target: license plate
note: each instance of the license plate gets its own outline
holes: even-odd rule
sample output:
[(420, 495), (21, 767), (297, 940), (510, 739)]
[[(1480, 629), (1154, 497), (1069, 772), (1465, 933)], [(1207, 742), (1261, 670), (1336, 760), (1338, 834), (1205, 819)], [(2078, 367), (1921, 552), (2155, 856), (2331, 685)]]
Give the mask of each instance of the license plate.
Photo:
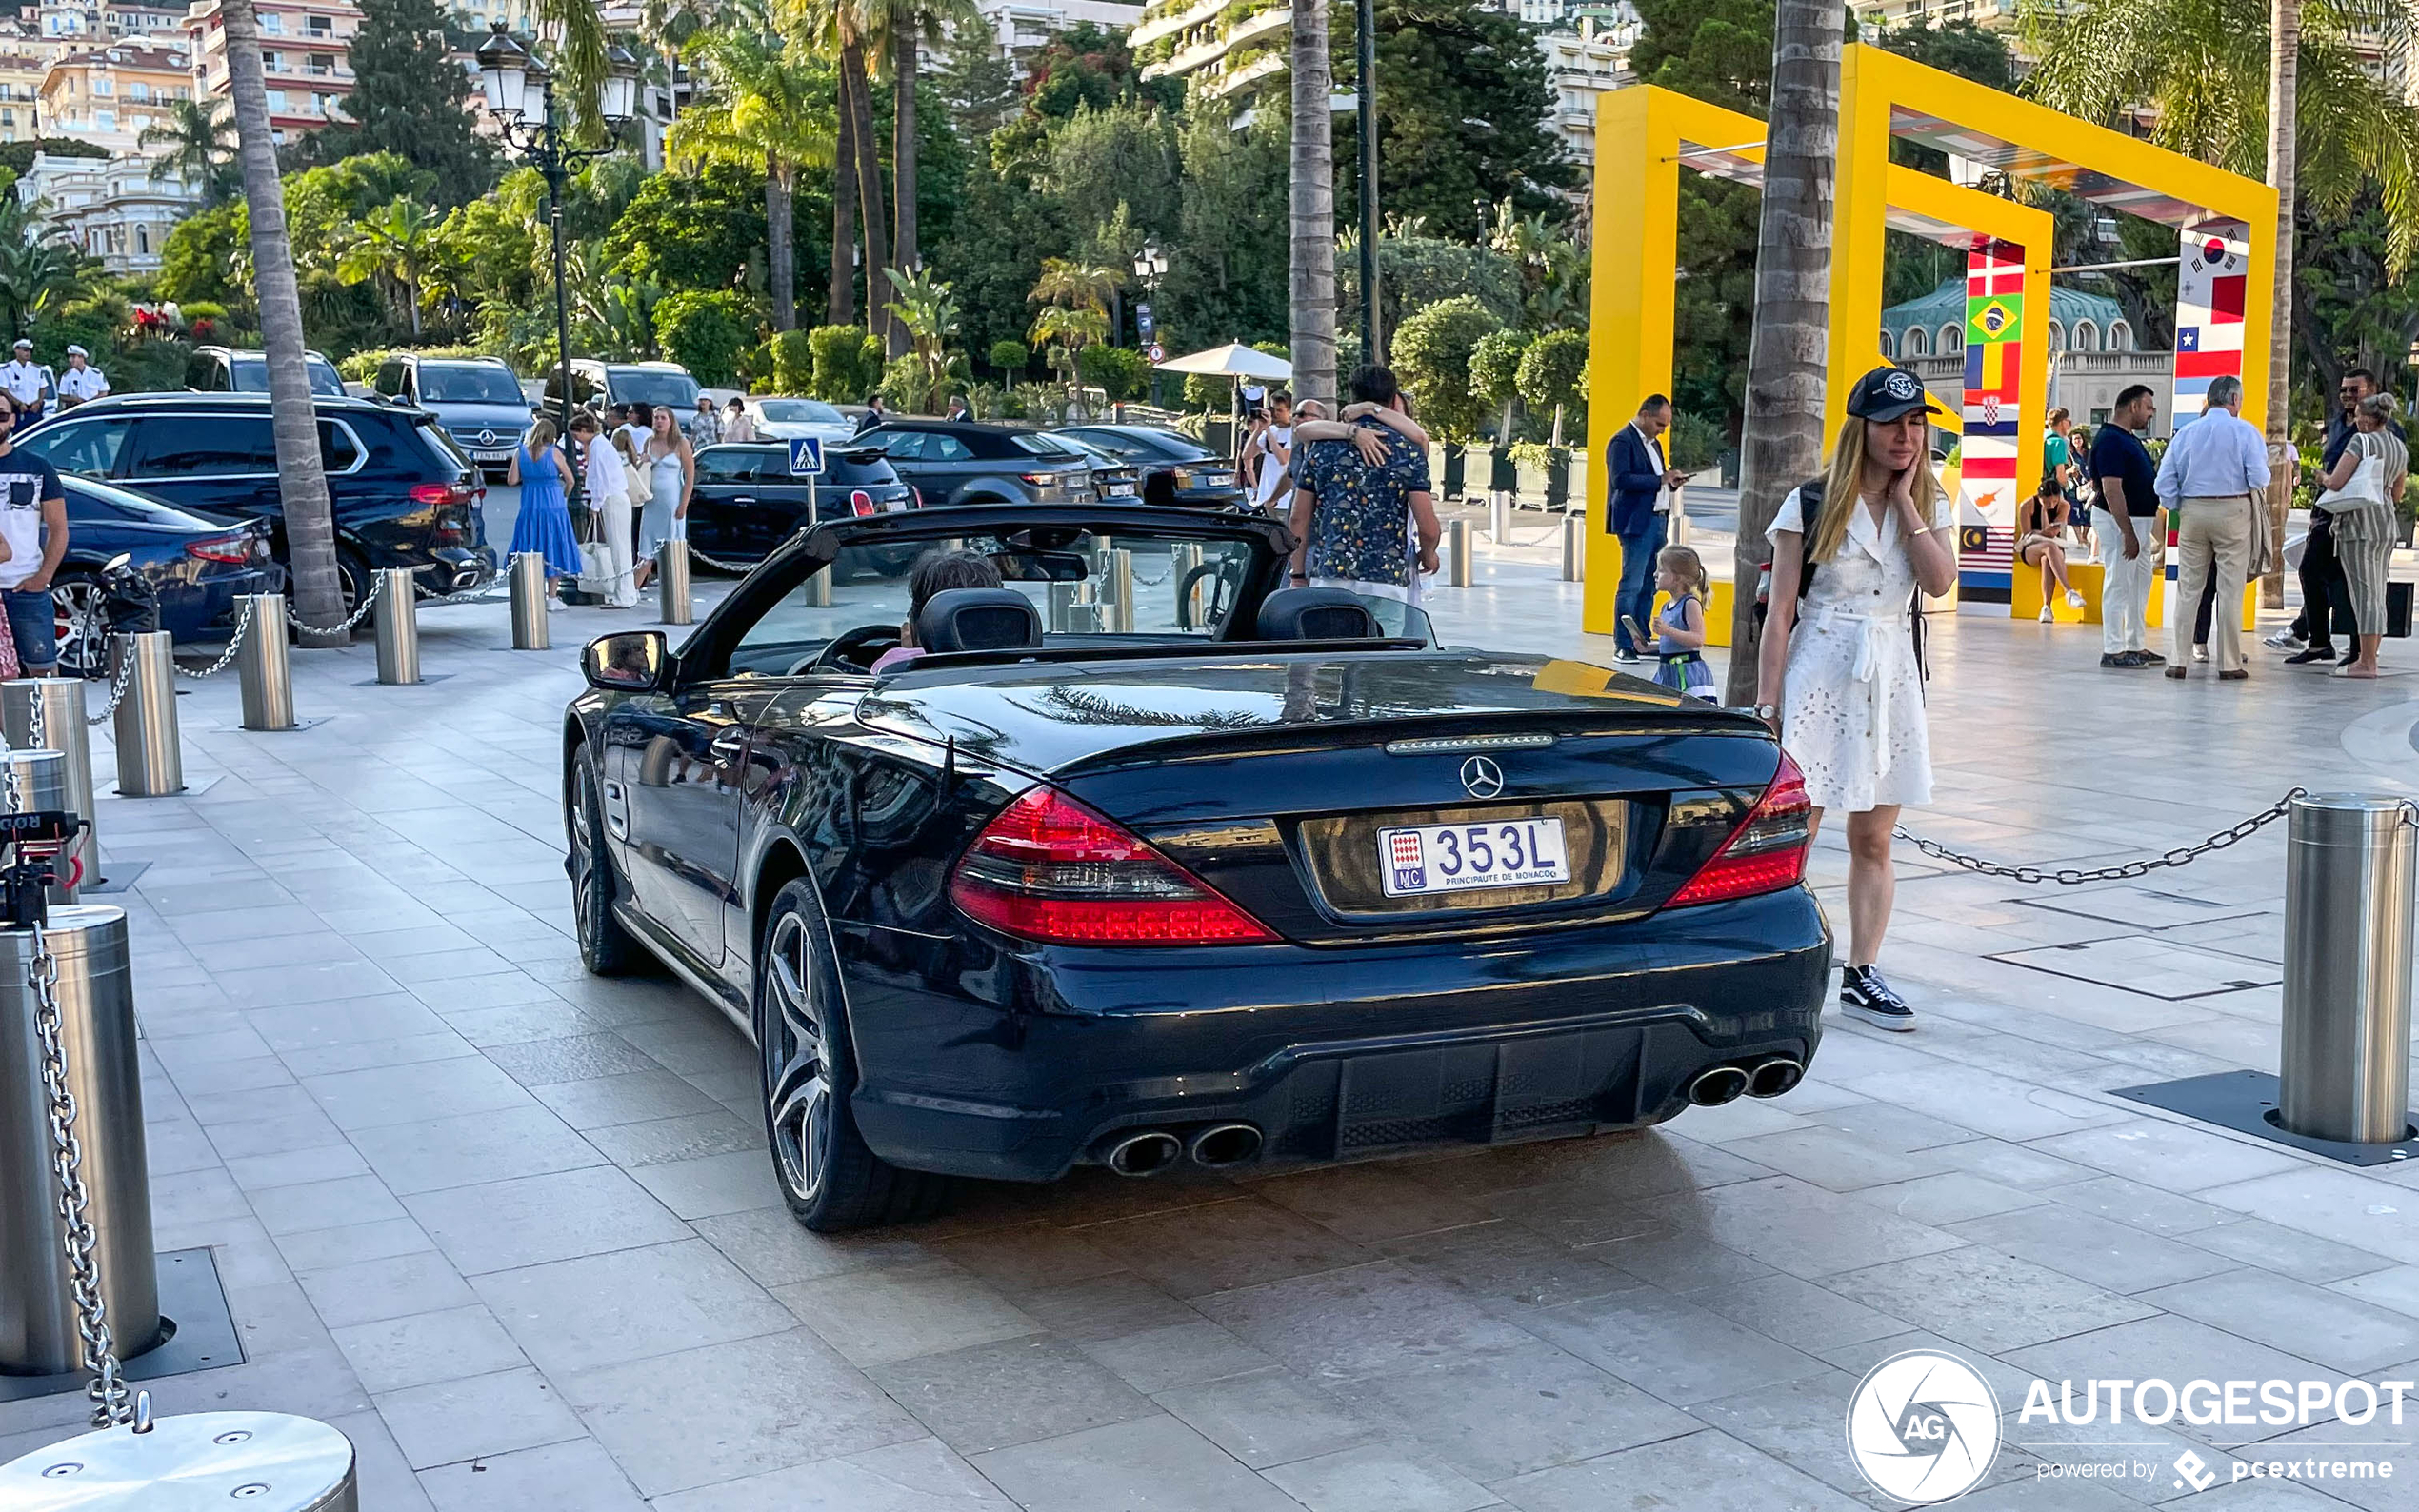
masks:
[(1130, 498), (1135, 496), (1135, 489), (1130, 484), (1111, 483), (1106, 486), (1106, 496), (1111, 498)]
[(1385, 828), (1378, 831), (1379, 865), (1385, 895), (1391, 897), (1562, 883), (1569, 881), (1569, 865), (1561, 818), (1533, 817), (1487, 823)]

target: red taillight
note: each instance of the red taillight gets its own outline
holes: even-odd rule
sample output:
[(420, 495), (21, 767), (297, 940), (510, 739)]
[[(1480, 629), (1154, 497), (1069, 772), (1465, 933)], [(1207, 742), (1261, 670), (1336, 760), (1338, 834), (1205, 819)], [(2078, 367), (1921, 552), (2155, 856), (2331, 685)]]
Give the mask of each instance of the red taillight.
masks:
[(875, 502), (870, 493), (862, 488), (851, 491), (850, 502), (852, 513), (857, 517), (870, 517), (877, 512)]
[(251, 560), (254, 552), (254, 538), (248, 533), (238, 533), (211, 536), (189, 542), (184, 548), (187, 554), (207, 561), (230, 564), (242, 564)]
[(1802, 879), (1812, 836), (1812, 811), (1799, 768), (1784, 752), (1774, 779), (1749, 814), (1701, 869), (1668, 901), (1666, 906), (1681, 906), (1747, 897), (1776, 891), (1797, 885)]
[(411, 486), (408, 494), (416, 504), (438, 507), (471, 504), (477, 496), (473, 488), (468, 485), (425, 483)]
[(911, 501), (911, 507), (919, 509), (925, 507), (925, 502), (919, 488), (912, 485), (909, 485), (909, 489)]
[(1248, 914), (1113, 822), (1052, 788), (1036, 786), (1009, 806), (980, 834), (955, 869), (951, 897), (968, 917), (1004, 933), (1050, 944), (1106, 945), (1169, 945), (1266, 942), (1277, 937)]

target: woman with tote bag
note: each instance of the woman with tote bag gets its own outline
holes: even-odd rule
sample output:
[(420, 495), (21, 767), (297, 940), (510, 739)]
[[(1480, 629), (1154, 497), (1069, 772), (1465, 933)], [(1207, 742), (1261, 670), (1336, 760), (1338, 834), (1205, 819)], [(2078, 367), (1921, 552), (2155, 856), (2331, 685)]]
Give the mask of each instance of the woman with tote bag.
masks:
[(2394, 503), (2400, 496), (2409, 461), (2406, 443), (2389, 428), (2398, 404), (2391, 394), (2374, 394), (2361, 401), (2353, 420), (2357, 430), (2323, 481), (2327, 490), (2316, 502), (2328, 511), (2355, 624), (2355, 649), (2331, 675), (2371, 680), (2379, 675), (2377, 657), (2386, 624), (2387, 575), (2398, 520)]

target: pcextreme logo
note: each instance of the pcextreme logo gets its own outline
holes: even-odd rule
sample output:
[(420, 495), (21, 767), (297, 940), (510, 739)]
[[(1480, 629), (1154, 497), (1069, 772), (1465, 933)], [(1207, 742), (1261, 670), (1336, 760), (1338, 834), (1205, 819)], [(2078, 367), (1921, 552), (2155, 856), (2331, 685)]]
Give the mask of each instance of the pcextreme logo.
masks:
[(1847, 1442), (1859, 1469), (1878, 1492), (1907, 1503), (1925, 1504), (1949, 1501), (1975, 1487), (1989, 1473), (1999, 1448), (2001, 1433), (1998, 1403), (1989, 1383), (1966, 1362), (1943, 1353), (1915, 1349), (1884, 1360), (1863, 1378), (1852, 1395), (1847, 1418)]

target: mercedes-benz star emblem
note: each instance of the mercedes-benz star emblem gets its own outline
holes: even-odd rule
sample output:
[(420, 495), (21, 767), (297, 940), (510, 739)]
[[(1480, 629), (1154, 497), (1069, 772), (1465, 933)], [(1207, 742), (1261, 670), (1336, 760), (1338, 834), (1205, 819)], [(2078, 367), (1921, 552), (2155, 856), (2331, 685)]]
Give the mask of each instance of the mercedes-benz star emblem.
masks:
[(497, 433), (491, 428), (481, 431), (479, 439), (483, 444), (491, 445), (498, 441)]
[(1471, 756), (1460, 767), (1460, 779), (1470, 796), (1483, 799), (1494, 797), (1504, 789), (1504, 778), (1501, 769), (1493, 760), (1484, 756)]

